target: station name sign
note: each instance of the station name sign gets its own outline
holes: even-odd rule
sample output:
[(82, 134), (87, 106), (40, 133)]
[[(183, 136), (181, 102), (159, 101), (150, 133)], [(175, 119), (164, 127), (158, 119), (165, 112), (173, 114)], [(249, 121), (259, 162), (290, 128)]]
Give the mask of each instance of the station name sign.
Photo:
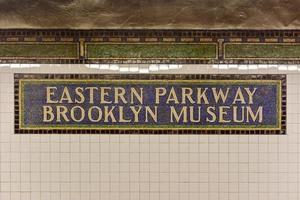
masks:
[(282, 80), (233, 80), (136, 80), (122, 79), (118, 80), (98, 79), (19, 79), (18, 112), (19, 130), (50, 130), (54, 129), (75, 130), (96, 130), (113, 129), (131, 130), (135, 129), (142, 130), (243, 130), (282, 130)]

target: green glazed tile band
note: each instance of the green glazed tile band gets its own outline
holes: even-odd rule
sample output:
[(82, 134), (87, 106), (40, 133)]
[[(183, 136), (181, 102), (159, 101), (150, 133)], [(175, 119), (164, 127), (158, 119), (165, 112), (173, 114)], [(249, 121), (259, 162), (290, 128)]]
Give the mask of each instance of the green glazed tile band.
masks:
[(194, 59), (216, 59), (217, 55), (217, 48), (216, 44), (169, 44), (98, 44), (94, 44), (90, 43), (86, 45), (86, 51), (88, 59), (156, 59), (173, 59), (177, 58), (187, 59), (191, 58)]
[(247, 58), (251, 59), (260, 58), (265, 59), (263, 58), (272, 59), (300, 59), (300, 44), (269, 44), (263, 43), (265, 44), (226, 44), (225, 47), (225, 58), (228, 59), (240, 59)]
[(45, 43), (41, 44), (37, 43), (32, 43), (28, 44), (24, 43), (12, 44), (11, 44), (4, 43), (0, 44), (0, 58), (28, 58), (32, 59), (47, 58), (78, 58), (78, 45), (74, 43), (75, 44), (62, 44), (58, 43), (49, 44)]

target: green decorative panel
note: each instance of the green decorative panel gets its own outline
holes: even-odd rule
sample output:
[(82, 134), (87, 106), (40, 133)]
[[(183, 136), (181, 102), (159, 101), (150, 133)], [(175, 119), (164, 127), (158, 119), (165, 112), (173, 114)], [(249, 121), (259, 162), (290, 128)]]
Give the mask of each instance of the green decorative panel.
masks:
[(228, 59), (260, 59), (291, 59), (295, 60), (296, 59), (300, 59), (300, 44), (283, 44), (285, 43), (277, 44), (270, 44), (266, 43), (260, 44), (255, 43), (255, 44), (246, 43), (246, 44), (239, 43), (237, 44), (225, 44), (225, 58)]
[(86, 54), (88, 59), (216, 59), (217, 55), (217, 45), (213, 43), (181, 44), (175, 44), (153, 43), (149, 44), (143, 43), (138, 44), (118, 43), (119, 44), (113, 43), (87, 43), (86, 46)]
[(67, 43), (0, 43), (0, 55), (1, 59), (6, 58), (10, 59), (11, 58), (19, 58), (34, 59), (49, 58), (53, 59), (68, 58), (78, 58), (78, 45), (74, 43), (73, 44)]

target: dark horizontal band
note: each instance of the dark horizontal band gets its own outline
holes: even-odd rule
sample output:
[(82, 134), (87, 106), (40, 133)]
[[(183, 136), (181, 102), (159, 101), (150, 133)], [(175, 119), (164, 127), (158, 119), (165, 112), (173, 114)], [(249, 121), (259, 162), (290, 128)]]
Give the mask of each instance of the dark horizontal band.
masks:
[(78, 63), (147, 63), (208, 64), (232, 63), (251, 64), (267, 63), (276, 64), (300, 64), (300, 30), (126, 30), (122, 29), (118, 30), (62, 30), (6, 29), (0, 31), (0, 63)]

